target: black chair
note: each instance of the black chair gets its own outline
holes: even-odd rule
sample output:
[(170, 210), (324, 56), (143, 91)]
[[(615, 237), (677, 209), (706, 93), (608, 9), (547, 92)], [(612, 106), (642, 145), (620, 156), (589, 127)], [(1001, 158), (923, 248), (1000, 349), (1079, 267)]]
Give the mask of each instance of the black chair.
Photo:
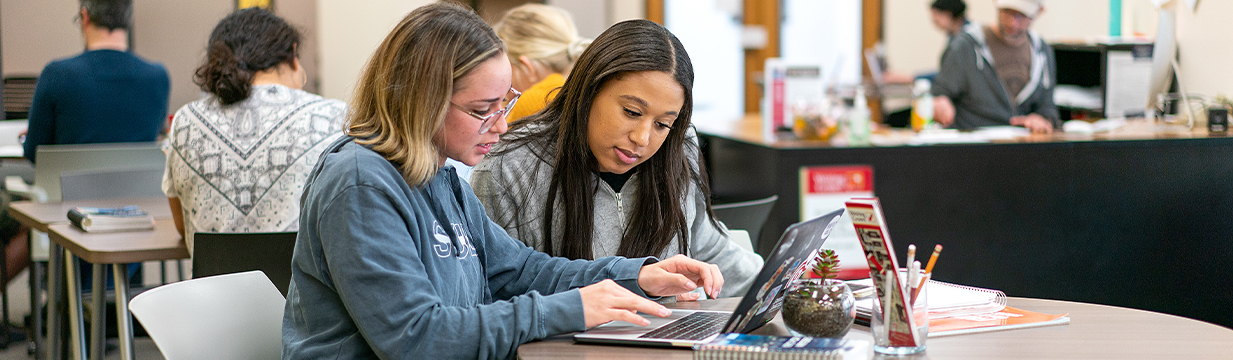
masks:
[(742, 229), (748, 231), (751, 239), (755, 242), (753, 245), (755, 250), (758, 248), (756, 242), (759, 238), (761, 227), (767, 219), (778, 197), (776, 194), (769, 197), (755, 200), (713, 205), (712, 208), (717, 219), (723, 222), (731, 229)]
[(212, 233), (196, 232), (193, 237), (192, 278), (257, 270), (263, 271), (285, 297), (291, 280), (291, 260), (297, 233), (293, 232), (259, 233)]

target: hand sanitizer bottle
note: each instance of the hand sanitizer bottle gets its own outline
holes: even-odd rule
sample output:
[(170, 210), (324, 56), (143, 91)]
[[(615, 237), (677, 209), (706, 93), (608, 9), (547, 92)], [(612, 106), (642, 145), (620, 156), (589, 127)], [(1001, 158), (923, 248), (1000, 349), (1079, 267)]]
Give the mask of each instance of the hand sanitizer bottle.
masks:
[(870, 116), (870, 111), (868, 107), (864, 87), (858, 87), (855, 92), (853, 109), (848, 114), (848, 137), (849, 145), (856, 146), (861, 146), (870, 144), (871, 131)]

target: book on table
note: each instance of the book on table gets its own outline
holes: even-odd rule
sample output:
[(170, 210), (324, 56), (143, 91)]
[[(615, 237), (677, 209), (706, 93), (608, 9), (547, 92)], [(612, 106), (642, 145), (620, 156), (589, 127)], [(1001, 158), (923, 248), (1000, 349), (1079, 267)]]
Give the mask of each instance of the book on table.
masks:
[(136, 206), (126, 206), (124, 207), (76, 207), (68, 211), (67, 217), (73, 225), (86, 232), (114, 232), (129, 231), (150, 230), (154, 228), (155, 222), (150, 214)]
[(868, 359), (870, 350), (868, 341), (845, 339), (818, 338), (799, 336), (781, 336), (729, 333), (720, 336), (708, 342), (695, 345), (693, 355), (694, 360), (728, 359), (739, 360), (811, 359), (834, 359), (855, 360)]

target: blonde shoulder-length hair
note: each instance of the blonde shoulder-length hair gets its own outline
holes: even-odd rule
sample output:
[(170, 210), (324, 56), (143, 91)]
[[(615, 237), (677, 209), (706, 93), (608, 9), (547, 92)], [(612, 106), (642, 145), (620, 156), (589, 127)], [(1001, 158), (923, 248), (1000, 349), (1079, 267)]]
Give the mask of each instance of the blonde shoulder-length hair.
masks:
[(368, 62), (355, 90), (347, 131), (359, 144), (367, 146), (395, 165), (410, 186), (417, 186), (430, 180), (439, 168), (440, 148), (433, 140), (442, 127), (456, 83), (479, 64), (504, 52), (504, 45), (491, 28), (471, 10), (448, 2), (438, 2), (418, 8), (407, 15), (383, 41)]

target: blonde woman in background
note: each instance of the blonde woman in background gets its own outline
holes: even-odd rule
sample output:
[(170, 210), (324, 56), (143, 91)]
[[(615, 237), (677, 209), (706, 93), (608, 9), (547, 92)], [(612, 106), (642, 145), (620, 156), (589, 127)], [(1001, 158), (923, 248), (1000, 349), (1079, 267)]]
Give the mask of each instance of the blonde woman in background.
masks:
[(580, 37), (570, 14), (561, 8), (539, 4), (525, 4), (508, 11), (494, 27), (497, 34), (506, 44), (508, 57), (513, 71), (513, 88), (523, 92), (521, 100), (508, 114), (508, 121), (513, 122), (523, 117), (536, 113), (547, 105), (563, 85), (575, 62), (591, 41)]

